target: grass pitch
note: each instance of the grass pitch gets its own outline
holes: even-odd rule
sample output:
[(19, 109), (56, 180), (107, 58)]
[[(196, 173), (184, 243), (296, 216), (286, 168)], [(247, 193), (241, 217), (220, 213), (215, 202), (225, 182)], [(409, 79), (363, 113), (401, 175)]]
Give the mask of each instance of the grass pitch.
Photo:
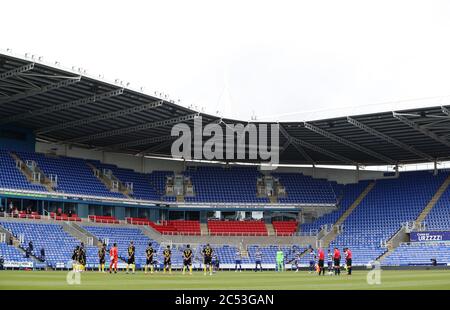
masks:
[(381, 274), (381, 285), (369, 285), (366, 280), (368, 271), (354, 271), (352, 277), (343, 274), (339, 277), (331, 276), (319, 276), (310, 274), (306, 271), (277, 273), (273, 272), (256, 273), (249, 271), (238, 273), (225, 271), (216, 273), (212, 276), (204, 276), (202, 272), (196, 272), (192, 275), (182, 275), (179, 271), (168, 274), (157, 273), (152, 275), (146, 275), (142, 272), (138, 272), (134, 275), (121, 272), (117, 274), (103, 274), (91, 271), (82, 273), (80, 285), (69, 285), (66, 280), (67, 272), (59, 271), (0, 271), (0, 290), (37, 290), (55, 289), (60, 290), (75, 290), (79, 289), (96, 290), (105, 290), (109, 289), (124, 290), (130, 289), (137, 290), (144, 290), (161, 289), (165, 290), (198, 289), (214, 290), (219, 289), (229, 289), (244, 290), (248, 289), (263, 290), (289, 290), (293, 289), (306, 290), (341, 289), (345, 290), (368, 289), (441, 289), (450, 290), (450, 270), (383, 270)]

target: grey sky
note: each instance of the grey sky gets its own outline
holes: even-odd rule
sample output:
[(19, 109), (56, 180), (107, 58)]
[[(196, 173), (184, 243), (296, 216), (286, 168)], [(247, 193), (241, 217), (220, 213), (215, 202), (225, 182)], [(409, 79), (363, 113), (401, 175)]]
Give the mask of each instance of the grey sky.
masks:
[[(144, 86), (147, 92), (159, 91), (167, 93), (174, 99), (181, 99), (183, 106), (193, 104), (207, 112), (247, 120), (255, 113), (258, 119), (299, 120), (344, 113), (341, 107), (360, 107), (352, 111), (363, 112), (368, 109), (386, 109), (399, 106), (397, 100), (405, 100), (406, 105), (412, 104), (414, 98), (437, 97), (420, 101), (421, 105), (448, 104), (450, 91), (450, 3), (446, 1), (214, 1), (136, 1), (100, 0), (56, 1), (27, 1), (15, 0), (1, 4), (2, 16), (0, 20), (0, 49), (12, 48), (17, 54), (27, 52), (42, 56), (48, 61), (59, 61), (68, 68), (73, 65), (87, 69), (90, 74), (103, 74), (109, 81), (119, 78), (137, 87)], [(334, 109), (329, 113), (304, 113), (324, 109)], [(377, 105), (381, 102), (394, 102), (387, 106)]]

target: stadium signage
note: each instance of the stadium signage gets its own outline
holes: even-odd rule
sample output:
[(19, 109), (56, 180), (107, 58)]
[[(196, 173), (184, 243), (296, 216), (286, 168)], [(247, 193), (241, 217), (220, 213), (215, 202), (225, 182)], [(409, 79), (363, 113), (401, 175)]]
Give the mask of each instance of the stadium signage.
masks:
[[(194, 119), (193, 133), (190, 126), (183, 123), (179, 123), (173, 126), (171, 132), (171, 136), (178, 137), (172, 144), (171, 149), (172, 158), (182, 158), (186, 160), (225, 160), (241, 160), (245, 159), (254, 160), (260, 159), (268, 164), (260, 166), (262, 170), (271, 170), (276, 169), (279, 163), (279, 124), (270, 124), (270, 130), (268, 124), (263, 124), (247, 123), (246, 125), (238, 123), (227, 124), (222, 121), (218, 122), (214, 122), (203, 126), (203, 121), (201, 115)], [(204, 137), (209, 139), (203, 141)]]
[(411, 232), (410, 235), (410, 241), (413, 242), (427, 242), (446, 241), (450, 241), (450, 231), (430, 231), (428, 232)]

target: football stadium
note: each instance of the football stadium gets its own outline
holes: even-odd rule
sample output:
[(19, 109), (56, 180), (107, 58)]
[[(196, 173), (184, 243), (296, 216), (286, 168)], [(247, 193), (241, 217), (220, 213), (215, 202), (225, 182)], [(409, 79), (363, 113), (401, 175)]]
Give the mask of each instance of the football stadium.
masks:
[[(5, 52), (0, 58), (0, 289), (263, 289), (450, 289), (450, 173), (446, 164), (450, 159), (450, 106), (432, 106), (293, 122), (254, 122), (221, 118), (182, 106), (158, 93), (150, 94), (55, 64), (46, 63), (29, 55), (21, 56)], [(214, 126), (214, 130), (228, 132), (223, 136), (216, 136), (211, 149), (216, 157), (213, 161), (204, 150), (211, 141), (206, 133), (184, 145), (181, 157), (173, 156), (173, 146), (180, 134), (172, 129), (176, 124), (195, 132), (197, 126)], [(271, 152), (277, 151), (277, 163), (272, 163), (251, 141), (252, 137), (270, 136)], [(387, 171), (376, 167), (391, 167)]]

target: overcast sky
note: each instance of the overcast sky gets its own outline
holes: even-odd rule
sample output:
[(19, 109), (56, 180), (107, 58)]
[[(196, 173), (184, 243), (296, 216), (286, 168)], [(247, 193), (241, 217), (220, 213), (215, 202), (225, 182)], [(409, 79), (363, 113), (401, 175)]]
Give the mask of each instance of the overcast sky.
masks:
[(246, 120), (254, 114), (261, 120), (300, 120), (330, 115), (321, 111), (331, 108), (331, 114), (342, 114), (342, 107), (354, 107), (353, 113), (383, 107), (378, 103), (404, 101), (410, 105), (417, 98), (428, 98), (420, 102), (425, 105), (448, 104), (450, 91), (450, 1), (261, 1), (204, 0), (154, 1), (84, 0), (70, 1), (50, 0), (28, 1), (15, 0), (1, 2), (0, 35), (0, 49), (10, 48), (17, 54), (32, 53), (43, 57), (50, 62), (58, 61), (67, 67), (82, 67), (92, 74), (102, 74), (109, 80), (119, 79), (129, 82), (136, 88), (143, 86), (147, 92), (157, 91), (166, 93), (186, 106), (193, 104), (209, 113)]

